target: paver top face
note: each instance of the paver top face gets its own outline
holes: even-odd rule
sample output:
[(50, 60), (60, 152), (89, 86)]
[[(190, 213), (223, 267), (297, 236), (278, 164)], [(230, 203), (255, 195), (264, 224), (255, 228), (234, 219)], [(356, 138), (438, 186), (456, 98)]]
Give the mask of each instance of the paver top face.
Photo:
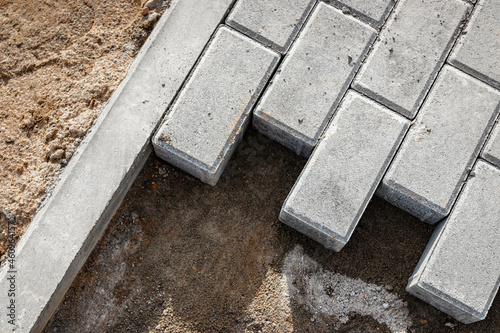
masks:
[(344, 5), (358, 12), (363, 15), (367, 16), (372, 24), (378, 27), (383, 23), (383, 19), (393, 6), (395, 2), (394, 0), (332, 0), (330, 1), (340, 7)]
[(444, 213), (450, 209), (467, 175), (467, 167), (473, 164), (497, 114), (500, 100), (500, 92), (478, 80), (450, 66), (445, 66), (441, 73), (401, 147), (384, 179), (384, 183), (389, 183), (408, 190), (434, 204)]
[(286, 52), (316, 1), (317, 0), (238, 0), (235, 5), (227, 20), (228, 24), (245, 33), (267, 46), (275, 49), (280, 52)]
[(165, 144), (203, 163), (209, 167), (213, 167), (221, 157), (221, 151), (226, 144), (235, 135), (234, 131), (242, 118), (248, 116), (249, 110), (269, 76), (278, 59), (278, 54), (232, 29), (222, 27), (218, 31), (205, 54), (166, 119), (156, 137)]
[(480, 160), (473, 170), (477, 176), (470, 178), (453, 211), (443, 223), (446, 223), (427, 264), (423, 270), (419, 280), (442, 293), (450, 296), (468, 306), (479, 313), (483, 313), (492, 300), (492, 292), (498, 287), (500, 268), (500, 230), (498, 223), (500, 212), (500, 170)]
[(369, 26), (324, 3), (320, 3), (316, 8), (309, 21), (283, 62), (271, 85), (258, 107), (258, 112), (269, 115), (281, 123), (304, 136), (312, 142), (315, 142), (328, 123), (328, 115), (332, 112), (332, 108), (337, 106), (348, 87), (356, 70), (364, 58), (365, 53), (375, 36), (375, 30)]
[(450, 57), (450, 62), (468, 72), (472, 75), (479, 77), (499, 89), (500, 87), (500, 0), (491, 0), (485, 1), (479, 1), (471, 18), (465, 29), (466, 33), (461, 36)]
[(373, 50), (362, 67), (355, 81), (355, 88), (366, 93), (371, 97), (394, 110), (409, 118), (413, 118), (438, 72), (452, 44), (459, 29), (461, 21), (469, 6), (461, 0), (403, 0), (399, 2), (381, 33), (380, 39), (375, 45)]
[(325, 135), (316, 148), (293, 189), (287, 201), (287, 206), (293, 209), (292, 213), (298, 217), (305, 217), (304, 220), (331, 230), (340, 236), (348, 238), (354, 227), (356, 222), (363, 212), (369, 199), (374, 191), (385, 170), (384, 164), (388, 162), (388, 156), (393, 156), (390, 152), (394, 150), (403, 134), (408, 123), (406, 119), (368, 99), (354, 92), (350, 92), (345, 97), (343, 103), (326, 131)]
[(497, 123), (487, 144), (483, 153), (483, 157), (491, 163), (495, 165), (499, 168), (500, 168), (500, 123)]

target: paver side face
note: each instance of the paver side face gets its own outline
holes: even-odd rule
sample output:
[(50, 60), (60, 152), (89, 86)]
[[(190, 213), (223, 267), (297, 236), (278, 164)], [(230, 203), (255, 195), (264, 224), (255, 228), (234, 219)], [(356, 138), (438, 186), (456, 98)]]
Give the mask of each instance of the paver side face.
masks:
[[(394, 0), (331, 0), (331, 2), (341, 9), (344, 6), (366, 17), (368, 22), (376, 27), (380, 27), (383, 23), (386, 16), (390, 11), (395, 4)], [(362, 19), (366, 19), (363, 16)]]
[(487, 143), (487, 144), (482, 155), (482, 157), (490, 162), (500, 168), (500, 124), (497, 124), (495, 127), (491, 136)]
[(190, 167), (211, 170), (218, 168), (222, 160), (229, 159), (226, 152), (240, 134), (252, 107), (272, 72), (279, 58), (278, 54), (235, 31), (222, 26), (217, 33), (199, 64), (154, 138), (154, 146), (161, 157), (172, 163), (184, 158), (183, 165), (176, 165), (182, 168), (186, 165), (186, 171), (191, 172)]
[(499, 111), (500, 93), (482, 82), (450, 66), (445, 66), (408, 134), (386, 175), (379, 191), (384, 198), (429, 223), (434, 223), (446, 216), (457, 196), (468, 173), (468, 168), (472, 167)]
[[(278, 141), (299, 153), (302, 145), (308, 146), (304, 155), (308, 156), (327, 124), (334, 110), (340, 101), (365, 56), (368, 49), (376, 35), (374, 29), (328, 5), (320, 3), (316, 8), (306, 26), (293, 46), (256, 109), (255, 115), (259, 122), (268, 122), (267, 126), (277, 127), (280, 132), (284, 132), (285, 139)], [(303, 142), (298, 145), (294, 143), (294, 137), (298, 137)]]
[(500, 229), (498, 225), (500, 209), (500, 170), (480, 160), (474, 169), (475, 177), (470, 178), (450, 216), (442, 223), (446, 223), (434, 248), (429, 257), (426, 265), (418, 279), (418, 285), (425, 288), (430, 287), (438, 291), (450, 300), (450, 308), (459, 303), (468, 307), (484, 317), (491, 304), (498, 289), (498, 284), (500, 280)]
[(427, 92), (435, 78), (458, 33), (462, 18), (469, 8), (465, 2), (458, 0), (403, 0), (397, 5), (373, 50), (362, 68), (354, 83), (355, 88), (392, 109), (409, 118), (414, 118)]
[(347, 94), (338, 112), (335, 116), (322, 139), (314, 151), (307, 164), (284, 204), (283, 210), (305, 223), (327, 232), (345, 243), (356, 225), (398, 146), (408, 126), (408, 121), (395, 113), (356, 93), (352, 92)]
[(272, 48), (280, 52), (286, 52), (310, 12), (316, 1), (314, 0), (239, 0), (234, 7), (227, 20), (227, 24), (255, 39), (267, 46)]
[(454, 65), (474, 76), (500, 89), (500, 19), (499, 15), (500, 11), (500, 0), (489, 0), (487, 1), (479, 1), (476, 7), (472, 17), (465, 29), (467, 33), (461, 36), (450, 56), (450, 62)]

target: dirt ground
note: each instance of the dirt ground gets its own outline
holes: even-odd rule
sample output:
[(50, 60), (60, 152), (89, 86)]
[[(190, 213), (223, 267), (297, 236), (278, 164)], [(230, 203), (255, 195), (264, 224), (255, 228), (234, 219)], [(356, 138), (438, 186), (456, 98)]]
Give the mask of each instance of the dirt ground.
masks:
[[(136, 53), (147, 37), (154, 23), (149, 21), (153, 12), (145, 16), (141, 15), (141, 0), (0, 0), (0, 209), (15, 215), (18, 224), (17, 237), (21, 235), (32, 218), (59, 169), (64, 166), (112, 93), (123, 78)], [(7, 237), (5, 228), (6, 223), (0, 223), (0, 257), (5, 253)], [(157, 0), (154, 8), (160, 13), (168, 3)]]
[[(332, 252), (278, 221), (278, 215), (283, 202), (306, 161), (251, 129), (240, 145), (217, 186), (211, 187), (152, 156), (129, 192), (99, 244), (74, 282), (55, 316), (43, 332), (387, 332), (500, 332), (500, 301), (497, 297), (486, 320), (472, 325), (462, 325), (443, 313), (407, 294), (404, 288), (433, 230), (430, 226), (399, 210), (378, 198), (373, 199), (347, 246), (339, 253)], [(408, 331), (401, 328), (405, 325), (412, 325)]]

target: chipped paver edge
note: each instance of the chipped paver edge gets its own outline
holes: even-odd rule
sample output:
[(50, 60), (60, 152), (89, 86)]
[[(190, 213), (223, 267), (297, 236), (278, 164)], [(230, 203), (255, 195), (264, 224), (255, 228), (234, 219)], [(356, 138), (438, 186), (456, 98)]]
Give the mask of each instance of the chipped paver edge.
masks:
[[(150, 139), (166, 109), (175, 97), (219, 24), (224, 20), (235, 0), (220, 0), (216, 3), (212, 0), (173, 0), (169, 8), (160, 19), (129, 69), (126, 76), (108, 102), (63, 172), (49, 199), (36, 215), (16, 247), (16, 269), (20, 269), (16, 282), (16, 320), (14, 326), (7, 322), (7, 315), (0, 318), (1, 328), (19, 332), (40, 332), (56, 310), (73, 281), (103, 233), (112, 217), (152, 151)], [(131, 152), (129, 147), (113, 137), (112, 133), (120, 127), (124, 137), (128, 135), (127, 127), (131, 122), (136, 125), (134, 130), (130, 130), (136, 137), (135, 149)], [(102, 175), (110, 186), (103, 185), (97, 176), (92, 184), (83, 184), (81, 175), (93, 170), (107, 169), (111, 172)], [(9, 283), (7, 279), (9, 268), (4, 262), (0, 272), (0, 290), (8, 290)], [(106, 152), (121, 145), (125, 148), (115, 150), (117, 156), (95, 160), (99, 150)], [(151, 81), (152, 89), (144, 88), (136, 93), (131, 93), (136, 85)], [(186, 34), (192, 15), (197, 15), (199, 23)], [(167, 40), (178, 42), (166, 52), (165, 44)], [(2, 292), (0, 298), (3, 304), (10, 303), (6, 293)], [(89, 219), (81, 224), (75, 209)], [(99, 193), (101, 197), (84, 196), (89, 193)], [(61, 233), (50, 233), (59, 229)], [(186, 35), (192, 37), (186, 42)], [(65, 209), (61, 213), (61, 204)], [(141, 122), (133, 123), (138, 118)], [(46, 256), (45, 249), (50, 249)], [(25, 285), (23, 279), (28, 281)]]

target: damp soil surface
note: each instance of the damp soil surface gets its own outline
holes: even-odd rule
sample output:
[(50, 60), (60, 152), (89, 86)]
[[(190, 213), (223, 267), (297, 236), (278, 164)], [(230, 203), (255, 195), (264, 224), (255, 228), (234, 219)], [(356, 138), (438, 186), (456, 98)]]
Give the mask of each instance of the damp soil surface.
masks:
[(251, 129), (244, 138), (217, 185), (212, 187), (151, 156), (112, 220), (104, 236), (91, 255), (44, 332), (387, 332), (500, 332), (500, 303), (497, 297), (486, 320), (470, 325), (464, 325), (404, 292), (406, 284), (434, 228), (374, 197), (347, 246), (339, 253), (334, 253), (278, 221), (281, 206), (306, 161)]
[(150, 14), (142, 15), (143, 0), (0, 0), (0, 210), (6, 213), (0, 213), (0, 257), (5, 254), (7, 242), (7, 216), (16, 218), (17, 226), (13, 238), (19, 239), (54, 182), (58, 172), (65, 165), (110, 96), (124, 77), (133, 59), (154, 25), (153, 14), (157, 10), (156, 18), (168, 5), (169, 1), (155, 0)]

